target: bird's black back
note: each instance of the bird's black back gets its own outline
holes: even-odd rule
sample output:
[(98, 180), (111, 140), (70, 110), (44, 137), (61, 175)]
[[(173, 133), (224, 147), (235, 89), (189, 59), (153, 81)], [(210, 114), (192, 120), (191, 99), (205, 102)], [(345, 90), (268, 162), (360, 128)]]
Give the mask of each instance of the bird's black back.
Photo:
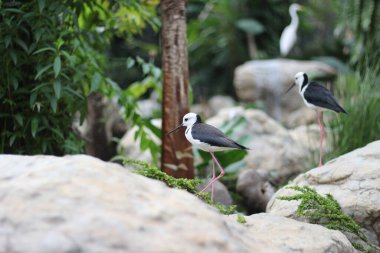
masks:
[(216, 128), (210, 125), (201, 123), (197, 123), (193, 125), (191, 135), (192, 133), (193, 138), (209, 144), (213, 146), (222, 147), (227, 147), (239, 149), (248, 149), (248, 148), (237, 143), (226, 136), (223, 132)]
[(332, 110), (339, 113), (347, 113), (338, 103), (335, 98), (327, 88), (326, 88), (322, 85), (316, 82), (311, 82), (307, 87), (304, 93), (305, 100), (313, 105), (321, 107)]

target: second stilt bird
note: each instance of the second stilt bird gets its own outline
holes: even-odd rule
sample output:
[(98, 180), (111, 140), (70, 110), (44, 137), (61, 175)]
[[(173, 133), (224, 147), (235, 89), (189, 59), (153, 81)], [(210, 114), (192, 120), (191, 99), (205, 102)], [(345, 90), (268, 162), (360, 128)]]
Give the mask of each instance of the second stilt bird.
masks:
[[(183, 118), (183, 122), (178, 126), (166, 134), (169, 134), (184, 126), (187, 127), (185, 134), (187, 140), (193, 145), (197, 148), (210, 153), (213, 161), (213, 175), (211, 181), (200, 191), (203, 192), (211, 186), (211, 195), (213, 199), (214, 183), (218, 180), (224, 175), (224, 171), (215, 156), (214, 152), (227, 150), (240, 149), (246, 150), (248, 148), (237, 143), (226, 136), (223, 132), (216, 128), (210, 125), (202, 123), (200, 116), (194, 113), (187, 113)], [(220, 175), (216, 176), (214, 163), (216, 163), (220, 171)]]
[(300, 72), (295, 75), (295, 81), (291, 87), (285, 92), (287, 92), (296, 85), (298, 84), (299, 92), (306, 106), (312, 109), (316, 110), (318, 123), (320, 128), (320, 155), (319, 166), (322, 166), (323, 162), (323, 148), (324, 132), (323, 115), (323, 111), (327, 109), (334, 111), (338, 113), (347, 113), (338, 103), (334, 97), (329, 90), (322, 85), (316, 82), (309, 82), (307, 74), (303, 72)]

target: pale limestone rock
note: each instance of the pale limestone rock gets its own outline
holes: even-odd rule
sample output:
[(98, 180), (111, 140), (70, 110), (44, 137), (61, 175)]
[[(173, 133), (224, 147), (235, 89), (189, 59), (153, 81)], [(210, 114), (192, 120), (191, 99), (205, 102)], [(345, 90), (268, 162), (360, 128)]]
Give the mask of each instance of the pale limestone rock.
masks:
[(210, 98), (208, 102), (212, 116), (218, 113), (218, 111), (225, 108), (229, 108), (234, 107), (235, 102), (232, 97), (228, 96), (224, 96), (218, 95)]
[[(330, 193), (339, 203), (345, 213), (351, 216), (362, 226), (366, 229), (371, 240), (379, 245), (380, 239), (380, 145), (380, 141), (375, 141), (362, 148), (353, 151), (337, 158), (318, 168), (313, 169), (305, 173), (300, 175), (291, 182), (291, 185), (309, 185), (319, 193), (324, 194)], [(286, 188), (282, 188), (274, 195), (268, 204), (266, 212), (287, 217), (293, 217), (298, 204), (298, 201), (283, 201), (276, 198), (280, 196), (286, 196), (295, 194), (295, 192)]]
[(237, 140), (245, 140), (242, 144), (250, 148), (245, 159), (248, 169), (263, 170), (269, 172), (279, 183), (283, 183), (290, 176), (305, 170), (307, 166), (308, 162), (307, 158), (312, 151), (319, 147), (318, 145), (319, 137), (319, 129), (316, 136), (315, 127), (297, 130), (287, 130), (277, 122), (271, 118), (263, 111), (252, 109), (244, 109), (241, 107), (236, 107), (221, 110), (215, 117), (208, 119), (206, 123), (219, 127), (237, 117), (244, 117), (244, 122), (233, 130), (232, 139)]
[(240, 100), (253, 102), (259, 100), (265, 101), (265, 110), (272, 116), (277, 119), (282, 119), (282, 112), (286, 113), (297, 109), (304, 106), (303, 102), (298, 93), (297, 89), (293, 89), (288, 94), (283, 95), (284, 91), (289, 87), (294, 80), (294, 75), (300, 71), (308, 73), (310, 77), (314, 78), (329, 75), (335, 75), (336, 71), (331, 67), (325, 63), (314, 61), (303, 61), (284, 59), (271, 59), (269, 60), (255, 60), (249, 61), (237, 67), (234, 74), (234, 84), (237, 96)]
[[(271, 244), (281, 248), (282, 252), (287, 253), (351, 253), (355, 253), (357, 252), (352, 246), (348, 239), (341, 232), (327, 229), (322, 226), (318, 225), (301, 222), (275, 215), (263, 213), (243, 217), (248, 222), (243, 225), (247, 228), (246, 232), (254, 238), (259, 238), (266, 240), (270, 238)], [(226, 218), (232, 220), (237, 219), (236, 215), (232, 215)]]
[(313, 110), (305, 106), (302, 106), (302, 107), (290, 113), (285, 117), (283, 119), (285, 125), (289, 128), (295, 128), (299, 126), (306, 125), (314, 124), (318, 124), (317, 122), (316, 114), (315, 110)]
[(236, 216), (224, 216), (192, 195), (185, 191), (168, 188), (164, 183), (135, 174), (116, 164), (108, 163), (83, 155), (59, 157), (49, 156), (34, 156), (0, 155), (0, 196), (2, 203), (0, 210), (0, 252), (41, 253), (97, 252), (101, 253), (136, 252), (148, 253), (185, 252), (228, 252), (285, 253), (354, 252), (343, 235), (338, 232), (327, 230), (321, 227), (271, 215), (263, 214), (247, 217), (248, 224), (241, 224), (236, 221)]

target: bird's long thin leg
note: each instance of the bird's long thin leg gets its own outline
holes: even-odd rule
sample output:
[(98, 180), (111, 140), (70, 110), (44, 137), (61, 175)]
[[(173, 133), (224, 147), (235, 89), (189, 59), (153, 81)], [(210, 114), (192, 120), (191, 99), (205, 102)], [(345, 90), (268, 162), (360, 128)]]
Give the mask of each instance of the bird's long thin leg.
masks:
[[(213, 175), (211, 181), (215, 179), (216, 175), (215, 170), (215, 163), (213, 159), (212, 164), (212, 171)], [(211, 186), (211, 199), (213, 202), (214, 190), (214, 182)]]
[(203, 189), (199, 192), (204, 192), (207, 188), (214, 184), (214, 182), (216, 182), (219, 178), (223, 177), (225, 172), (224, 171), (223, 169), (217, 160), (212, 152), (209, 153), (211, 154), (212, 158), (219, 168), (220, 170), (220, 174), (209, 182), (204, 189)]
[(323, 116), (323, 112), (321, 112), (317, 111), (317, 116), (320, 129), (320, 154), (319, 167), (323, 165), (323, 150), (324, 132)]

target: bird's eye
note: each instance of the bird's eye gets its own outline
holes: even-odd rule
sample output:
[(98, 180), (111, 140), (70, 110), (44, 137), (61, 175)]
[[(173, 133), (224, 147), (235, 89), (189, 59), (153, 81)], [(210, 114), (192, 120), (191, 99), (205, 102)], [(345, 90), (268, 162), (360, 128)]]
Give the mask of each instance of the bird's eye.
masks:
[(188, 118), (186, 118), (185, 121), (188, 121)]

